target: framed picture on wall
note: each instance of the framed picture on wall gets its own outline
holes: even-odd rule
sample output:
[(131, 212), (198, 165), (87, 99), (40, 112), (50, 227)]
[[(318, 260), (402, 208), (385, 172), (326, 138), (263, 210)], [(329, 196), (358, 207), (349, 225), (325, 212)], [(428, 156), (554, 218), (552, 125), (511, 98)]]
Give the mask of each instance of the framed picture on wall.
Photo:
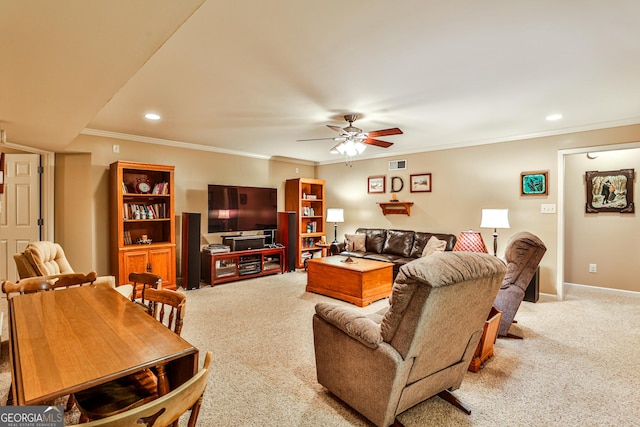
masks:
[(633, 187), (634, 173), (634, 169), (622, 169), (614, 171), (588, 171), (585, 173), (587, 194), (586, 213), (610, 212), (631, 213), (635, 212), (633, 197), (634, 191)]
[(372, 176), (368, 178), (368, 193), (386, 193), (385, 176)]
[(548, 195), (548, 171), (536, 171), (532, 172), (522, 172), (520, 177), (521, 191), (521, 196), (544, 196)]
[(410, 192), (414, 193), (415, 192), (432, 192), (432, 178), (431, 173), (423, 173), (421, 174), (414, 174), (410, 175)]

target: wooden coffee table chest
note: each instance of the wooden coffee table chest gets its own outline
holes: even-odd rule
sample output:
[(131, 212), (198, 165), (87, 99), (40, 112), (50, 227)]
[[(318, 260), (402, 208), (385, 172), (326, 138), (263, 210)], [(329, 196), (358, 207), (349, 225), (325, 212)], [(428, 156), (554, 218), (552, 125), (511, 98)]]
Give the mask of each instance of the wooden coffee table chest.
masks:
[(393, 264), (385, 262), (357, 258), (353, 258), (353, 263), (344, 262), (347, 257), (343, 256), (331, 256), (323, 258), (316, 258), (308, 260), (308, 274), (306, 291), (328, 296), (352, 303), (360, 307), (364, 307), (375, 301), (388, 297), (391, 293), (393, 282)]

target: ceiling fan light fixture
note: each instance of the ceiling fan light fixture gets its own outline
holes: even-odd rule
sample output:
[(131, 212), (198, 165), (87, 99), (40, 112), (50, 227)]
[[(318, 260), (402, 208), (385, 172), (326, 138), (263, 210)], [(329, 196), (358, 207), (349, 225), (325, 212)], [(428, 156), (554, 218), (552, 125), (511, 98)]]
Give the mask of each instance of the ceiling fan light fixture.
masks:
[(339, 143), (330, 150), (330, 154), (337, 154), (344, 155), (348, 157), (352, 157), (363, 153), (366, 149), (366, 145), (361, 142), (357, 141), (353, 139), (347, 139)]
[(377, 139), (378, 137), (396, 135), (404, 133), (398, 128), (393, 128), (364, 132), (359, 128), (353, 126), (353, 122), (358, 118), (358, 114), (350, 114), (343, 116), (349, 125), (343, 128), (333, 125), (326, 125), (331, 129), (340, 135), (333, 138), (323, 138), (303, 139), (297, 141), (329, 140), (333, 140), (335, 144), (330, 150), (330, 154), (339, 154), (347, 157), (347, 163), (350, 167), (350, 158), (363, 153), (368, 145), (371, 145), (383, 148), (387, 148), (394, 144), (389, 142)]

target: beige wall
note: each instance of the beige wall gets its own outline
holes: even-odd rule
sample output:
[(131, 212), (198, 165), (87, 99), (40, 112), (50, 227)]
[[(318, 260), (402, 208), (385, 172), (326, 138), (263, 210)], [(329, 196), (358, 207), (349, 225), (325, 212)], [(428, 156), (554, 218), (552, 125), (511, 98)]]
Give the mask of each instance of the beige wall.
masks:
[[(507, 238), (516, 232), (526, 230), (538, 235), (545, 243), (548, 249), (541, 263), (540, 289), (542, 293), (556, 294), (558, 231), (556, 214), (540, 214), (540, 204), (558, 204), (558, 151), (571, 148), (624, 143), (640, 140), (640, 126), (630, 126), (611, 129), (464, 148), (436, 151), (410, 155), (353, 162), (352, 168), (342, 164), (320, 166), (318, 178), (327, 180), (327, 201), (329, 207), (341, 207), (345, 209), (345, 223), (339, 225), (339, 235), (350, 232), (361, 226), (419, 230), (457, 234), (463, 230), (473, 229), (481, 232), (490, 252), (493, 244), (492, 230), (479, 228), (482, 208), (508, 208), (511, 229), (498, 230), (498, 256), (502, 256)], [(403, 215), (383, 215), (376, 202), (389, 200), (390, 178), (397, 175), (405, 181), (404, 189), (397, 195), (400, 200), (414, 202), (410, 217)], [(519, 184), (521, 171), (549, 170), (549, 196), (521, 197)], [(612, 266), (601, 266), (600, 283), (609, 283), (611, 287), (640, 291), (640, 284), (628, 280), (629, 275)], [(432, 193), (410, 193), (409, 188), (410, 174), (433, 173)], [(367, 176), (387, 175), (387, 194), (367, 194)], [(583, 245), (583, 233), (574, 233), (566, 241), (566, 253), (571, 252), (573, 247)], [(388, 172), (388, 160), (408, 160), (408, 170)], [(629, 251), (636, 260), (640, 257), (640, 250), (637, 243), (623, 242), (619, 250)], [(636, 215), (629, 219), (637, 224)], [(578, 192), (584, 194), (581, 183)], [(581, 260), (582, 264), (596, 261)], [(572, 217), (565, 222), (573, 222)]]
[(54, 210), (54, 240), (62, 245), (66, 256), (74, 270), (78, 272), (90, 272), (95, 262), (92, 256), (93, 252), (87, 249), (87, 244), (92, 241), (91, 235), (87, 232), (93, 228), (94, 214), (94, 206), (91, 187), (91, 155), (86, 153), (60, 154), (55, 155), (56, 166), (54, 176), (55, 205)]
[[(597, 159), (589, 159), (584, 153), (565, 156), (565, 180), (567, 189), (565, 199), (566, 222), (565, 227), (565, 241), (569, 243), (565, 256), (565, 282), (636, 291), (640, 291), (638, 278), (640, 274), (640, 246), (637, 239), (640, 234), (640, 222), (637, 214), (604, 213), (590, 214), (585, 213), (586, 193), (585, 171), (609, 171), (632, 168), (640, 172), (640, 149), (626, 149), (624, 150), (600, 152)], [(597, 264), (597, 273), (588, 273), (589, 264)], [(637, 203), (639, 192), (635, 184), (633, 199)]]
[[(62, 246), (84, 251), (92, 254), (93, 268), (101, 275), (110, 273), (109, 258), (109, 232), (108, 209), (109, 165), (115, 161), (122, 160), (162, 164), (170, 164), (175, 166), (175, 197), (177, 260), (177, 274), (181, 274), (181, 212), (202, 212), (202, 230), (206, 232), (207, 184), (229, 184), (272, 187), (278, 187), (278, 207), (284, 209), (284, 182), (287, 178), (315, 176), (315, 166), (308, 164), (243, 157), (198, 150), (194, 150), (93, 136), (79, 135), (68, 148), (68, 152), (85, 152), (91, 154), (90, 159), (91, 176), (89, 192), (93, 201), (92, 208), (94, 215), (93, 223), (79, 234), (92, 236), (92, 240), (80, 241), (66, 232)], [(220, 235), (203, 234), (202, 243), (220, 241)], [(66, 210), (82, 199), (74, 201), (66, 198), (62, 200), (56, 195), (56, 202), (67, 204)], [(65, 217), (63, 223), (77, 231), (77, 224)], [(119, 144), (120, 153), (113, 153), (112, 144)], [(74, 187), (76, 183), (68, 182), (67, 185)]]
[[(408, 169), (403, 171), (388, 171), (388, 159), (382, 159), (357, 162), (350, 169), (341, 164), (321, 168), (320, 178), (327, 180), (328, 203), (345, 209), (345, 223), (339, 227), (340, 233), (351, 232), (360, 226), (369, 226), (457, 234), (461, 231), (471, 229), (481, 232), (489, 251), (493, 252), (493, 230), (479, 228), (482, 208), (509, 208), (510, 229), (498, 230), (498, 256), (502, 256), (507, 238), (516, 232), (526, 230), (538, 235), (547, 245), (548, 249), (541, 266), (541, 291), (555, 294), (556, 256), (556, 215), (540, 214), (540, 203), (557, 203), (557, 195), (554, 187), (548, 197), (533, 197), (521, 198), (519, 180), (521, 171), (550, 170), (551, 181), (556, 179), (556, 154), (554, 150), (531, 149), (531, 142), (523, 141), (505, 144), (496, 144), (467, 148), (430, 152), (395, 158), (408, 160)], [(403, 190), (397, 194), (398, 200), (414, 202), (410, 217), (405, 215), (383, 215), (376, 203), (389, 200), (390, 179), (394, 176), (400, 176), (405, 184)], [(432, 193), (411, 193), (409, 189), (410, 174), (432, 173)], [(367, 176), (387, 175), (387, 194), (367, 194)], [(345, 188), (340, 181), (348, 183), (347, 191), (342, 192)], [(341, 174), (346, 177), (337, 179)]]
[[(206, 185), (210, 183), (273, 186), (279, 189), (279, 209), (284, 207), (284, 180), (295, 177), (315, 177), (327, 180), (327, 206), (345, 208), (345, 223), (339, 225), (340, 236), (361, 226), (457, 233), (470, 228), (481, 232), (491, 251), (493, 230), (479, 229), (481, 208), (509, 208), (511, 229), (499, 230), (498, 255), (502, 255), (507, 238), (519, 230), (527, 230), (539, 235), (549, 248), (541, 264), (541, 292), (556, 294), (558, 231), (556, 214), (540, 214), (541, 203), (558, 203), (558, 151), (573, 148), (617, 144), (640, 141), (640, 125), (617, 128), (473, 147), (438, 151), (353, 162), (352, 168), (340, 163), (315, 167), (305, 163), (258, 159), (92, 136), (80, 135), (69, 148), (68, 152), (91, 153), (91, 194), (93, 201), (94, 220), (89, 229), (80, 232), (92, 236), (91, 243), (82, 243), (93, 255), (95, 269), (101, 274), (108, 274), (108, 164), (121, 159), (175, 165), (177, 245), (180, 254), (180, 216), (182, 212), (206, 212)], [(390, 198), (388, 181), (386, 195), (367, 194), (367, 177), (374, 175), (398, 176), (404, 179), (404, 188), (398, 195), (399, 199), (415, 202), (411, 215), (383, 215), (376, 203)], [(542, 197), (521, 197), (519, 184), (520, 172), (549, 170), (550, 195)], [(639, 285), (628, 284), (627, 276), (619, 274), (620, 269), (606, 266), (607, 260), (598, 260), (599, 278), (614, 288), (640, 290)], [(432, 172), (434, 190), (430, 193), (409, 193), (409, 174)], [(409, 169), (402, 171), (387, 171), (388, 160), (407, 159)], [(566, 253), (570, 252), (574, 246), (583, 244), (577, 237), (581, 233), (573, 233), (566, 240)], [(636, 244), (628, 246), (624, 242), (619, 250), (629, 251), (637, 260), (640, 252)], [(203, 243), (217, 241), (218, 236), (203, 235)], [(120, 154), (112, 153), (112, 144), (120, 144)], [(327, 224), (327, 234), (332, 240), (333, 224)], [(581, 264), (595, 262), (585, 259), (574, 261)], [(203, 214), (202, 228), (206, 230), (206, 219)], [(177, 269), (181, 268), (179, 259)]]

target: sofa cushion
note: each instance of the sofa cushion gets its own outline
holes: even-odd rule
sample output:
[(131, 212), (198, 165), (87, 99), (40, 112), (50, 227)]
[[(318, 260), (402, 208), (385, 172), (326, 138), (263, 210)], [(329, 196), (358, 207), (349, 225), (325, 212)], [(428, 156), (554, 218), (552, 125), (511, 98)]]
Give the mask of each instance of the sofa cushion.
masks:
[(364, 252), (365, 248), (366, 234), (361, 234), (355, 233), (357, 234), (345, 234), (345, 250), (349, 252)]
[(407, 257), (410, 255), (413, 243), (415, 231), (397, 230), (387, 230), (386, 239), (383, 248), (382, 253), (396, 255), (400, 257)]
[(385, 262), (390, 262), (395, 263), (396, 260), (401, 259), (403, 258), (399, 256), (391, 254), (385, 254), (369, 253), (369, 252), (364, 254), (364, 258), (367, 259)]
[(366, 234), (366, 240), (365, 244), (366, 248), (366, 252), (382, 253), (386, 236), (387, 229), (374, 229), (360, 228), (356, 230), (356, 233)]
[(436, 252), (441, 252), (445, 250), (447, 243), (446, 241), (438, 239), (436, 236), (432, 236), (427, 243), (423, 251), (422, 256), (428, 256)]
[(446, 251), (451, 251), (455, 245), (456, 240), (457, 240), (455, 236), (451, 234), (437, 233), (419, 232), (415, 232), (414, 240), (413, 245), (411, 252), (409, 256), (413, 258), (420, 258), (429, 239), (434, 236), (438, 238), (439, 240), (443, 240), (447, 242)]

